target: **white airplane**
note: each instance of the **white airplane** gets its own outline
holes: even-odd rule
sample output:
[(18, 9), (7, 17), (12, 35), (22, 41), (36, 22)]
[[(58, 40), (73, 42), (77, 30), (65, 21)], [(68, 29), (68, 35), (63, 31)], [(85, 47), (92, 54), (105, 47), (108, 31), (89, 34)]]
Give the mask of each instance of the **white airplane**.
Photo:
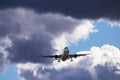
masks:
[(70, 60), (72, 63), (73, 59), (71, 58), (77, 58), (79, 56), (85, 56), (89, 54), (69, 54), (69, 50), (68, 47), (65, 47), (64, 50), (63, 55), (56, 55), (44, 56), (43, 57), (49, 58), (53, 58), (58, 59), (58, 62), (60, 62), (60, 60), (65, 61), (69, 59), (72, 59)]

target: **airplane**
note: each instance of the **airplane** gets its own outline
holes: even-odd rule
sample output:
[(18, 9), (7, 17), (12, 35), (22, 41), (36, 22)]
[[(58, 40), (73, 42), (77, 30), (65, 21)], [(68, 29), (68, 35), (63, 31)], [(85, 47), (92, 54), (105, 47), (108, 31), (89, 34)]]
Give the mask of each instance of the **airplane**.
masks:
[(67, 46), (66, 48), (65, 46), (64, 51), (62, 55), (54, 55), (44, 56), (42, 57), (49, 58), (53, 58), (58, 59), (58, 62), (60, 62), (60, 60), (65, 61), (69, 59), (72, 59), (70, 60), (72, 63), (73, 59), (71, 58), (77, 58), (79, 56), (85, 56), (89, 54), (69, 54), (69, 50)]

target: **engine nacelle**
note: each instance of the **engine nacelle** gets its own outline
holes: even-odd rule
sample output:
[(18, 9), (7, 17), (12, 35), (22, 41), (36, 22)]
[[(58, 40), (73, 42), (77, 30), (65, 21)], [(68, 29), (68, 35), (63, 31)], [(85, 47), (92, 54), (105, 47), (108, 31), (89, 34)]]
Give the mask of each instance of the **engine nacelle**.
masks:
[(77, 58), (77, 55), (75, 53), (74, 58)]
[(55, 55), (55, 59), (59, 58), (57, 57), (59, 56)]

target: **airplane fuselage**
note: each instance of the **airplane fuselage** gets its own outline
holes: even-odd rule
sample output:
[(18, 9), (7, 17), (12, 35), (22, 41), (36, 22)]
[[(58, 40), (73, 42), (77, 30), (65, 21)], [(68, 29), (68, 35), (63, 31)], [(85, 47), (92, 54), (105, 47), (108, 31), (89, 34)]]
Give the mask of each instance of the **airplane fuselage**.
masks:
[(68, 50), (64, 50), (63, 56), (61, 57), (62, 61), (64, 61), (68, 59), (69, 57), (69, 50), (67, 49)]

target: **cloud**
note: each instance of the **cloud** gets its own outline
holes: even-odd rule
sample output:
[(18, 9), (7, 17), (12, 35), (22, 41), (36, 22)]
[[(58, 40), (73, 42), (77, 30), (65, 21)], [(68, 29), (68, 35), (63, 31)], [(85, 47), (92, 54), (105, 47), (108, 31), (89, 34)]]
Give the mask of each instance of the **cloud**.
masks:
[(108, 25), (109, 23), (111, 27), (120, 27), (120, 21), (118, 20), (113, 20), (102, 18), (100, 19), (98, 19), (97, 22), (101, 22), (104, 21), (108, 23)]
[[(54, 62), (50, 65), (44, 65), (31, 63), (23, 64), (19, 64), (17, 65), (19, 72), (20, 77), (25, 79), (28, 80), (32, 80), (34, 78), (38, 78), (34, 80), (42, 79), (41, 80), (47, 79), (45, 80), (51, 80), (55, 79), (62, 80), (60, 79), (64, 80), (67, 79), (72, 80), (74, 79), (79, 80), (77, 79), (88, 80), (119, 80), (120, 76), (119, 71), (120, 73), (120, 62), (119, 60), (120, 52), (119, 48), (116, 47), (111, 45), (104, 45), (101, 47), (94, 47), (96, 46), (91, 47), (90, 51), (89, 52), (93, 53), (92, 54), (88, 56), (82, 57), (80, 57), (76, 59), (75, 58), (73, 62), (68, 61), (64, 62), (57, 63), (59, 62)], [(28, 72), (30, 75), (31, 73), (33, 78), (31, 79), (28, 78)], [(81, 53), (85, 53), (85, 51), (81, 51), (83, 52), (78, 52), (79, 54)], [(26, 66), (28, 67), (25, 67)]]
[(11, 46), (11, 42), (7, 37), (5, 38), (0, 40), (0, 65), (1, 63), (0, 67), (0, 71), (4, 71), (4, 66), (9, 62), (7, 60), (8, 52), (5, 50), (6, 48)]
[(119, 20), (115, 20), (113, 21), (109, 20), (107, 21), (113, 28), (113, 26), (120, 27), (120, 21)]
[(87, 20), (81, 20), (79, 25), (77, 25), (75, 29), (74, 29), (70, 32), (64, 32), (62, 35), (55, 38), (52, 43), (53, 43), (54, 48), (60, 51), (66, 46), (67, 46), (72, 43), (75, 43), (82, 39), (88, 39), (88, 38), (90, 34), (90, 33), (97, 32), (98, 32), (97, 28), (96, 30), (95, 27), (92, 22), (93, 21)]
[(0, 71), (3, 71), (3, 69), (5, 65), (4, 62), (5, 64), (4, 53), (3, 55), (0, 51), (0, 62), (1, 66), (0, 67)]
[(45, 0), (34, 0), (36, 1), (30, 0), (17, 0), (19, 1), (13, 0), (12, 1), (6, 0), (2, 0), (0, 4), (0, 8), (3, 9), (13, 8), (20, 7), (33, 9), (38, 12), (42, 13), (47, 12), (54, 12), (61, 13), (67, 15), (68, 15), (79, 18), (89, 18), (94, 19), (101, 18), (118, 19), (120, 19), (120, 9), (119, 11), (120, 4), (119, 6), (120, 2), (120, 1), (116, 0), (118, 1), (112, 0), (89, 0), (91, 1), (85, 0), (75, 0), (77, 1), (71, 0), (51, 0), (53, 1)]
[[(60, 38), (63, 34), (66, 41), (67, 40), (69, 39), (69, 42), (75, 42), (88, 36), (89, 36), (90, 33), (95, 32), (95, 27), (93, 26), (91, 21), (87, 20), (80, 20), (67, 16), (61, 14), (53, 13), (45, 13), (39, 14), (34, 11), (31, 9), (17, 8), (13, 8), (15, 9), (11, 9), (1, 10), (0, 13), (0, 27), (2, 32), (1, 33), (0, 38), (3, 39), (7, 37), (7, 39), (11, 42), (11, 46), (7, 46), (4, 50), (8, 52), (7, 58), (6, 59), (11, 63), (23, 63), (28, 62), (41, 63), (45, 63), (47, 64), (52, 62), (52, 60), (50, 60), (44, 59), (39, 57), (43, 55), (48, 55), (55, 54), (55, 46), (57, 50), (58, 49), (56, 45), (54, 44), (58, 45), (60, 44), (57, 44), (59, 41), (54, 42), (55, 39)], [(68, 42), (61, 41), (61, 44), (62, 46), (64, 43), (67, 44), (68, 44)], [(73, 37), (77, 34), (81, 34), (75, 37)], [(64, 47), (63, 45), (62, 48)], [(85, 31), (82, 31), (83, 30)]]

